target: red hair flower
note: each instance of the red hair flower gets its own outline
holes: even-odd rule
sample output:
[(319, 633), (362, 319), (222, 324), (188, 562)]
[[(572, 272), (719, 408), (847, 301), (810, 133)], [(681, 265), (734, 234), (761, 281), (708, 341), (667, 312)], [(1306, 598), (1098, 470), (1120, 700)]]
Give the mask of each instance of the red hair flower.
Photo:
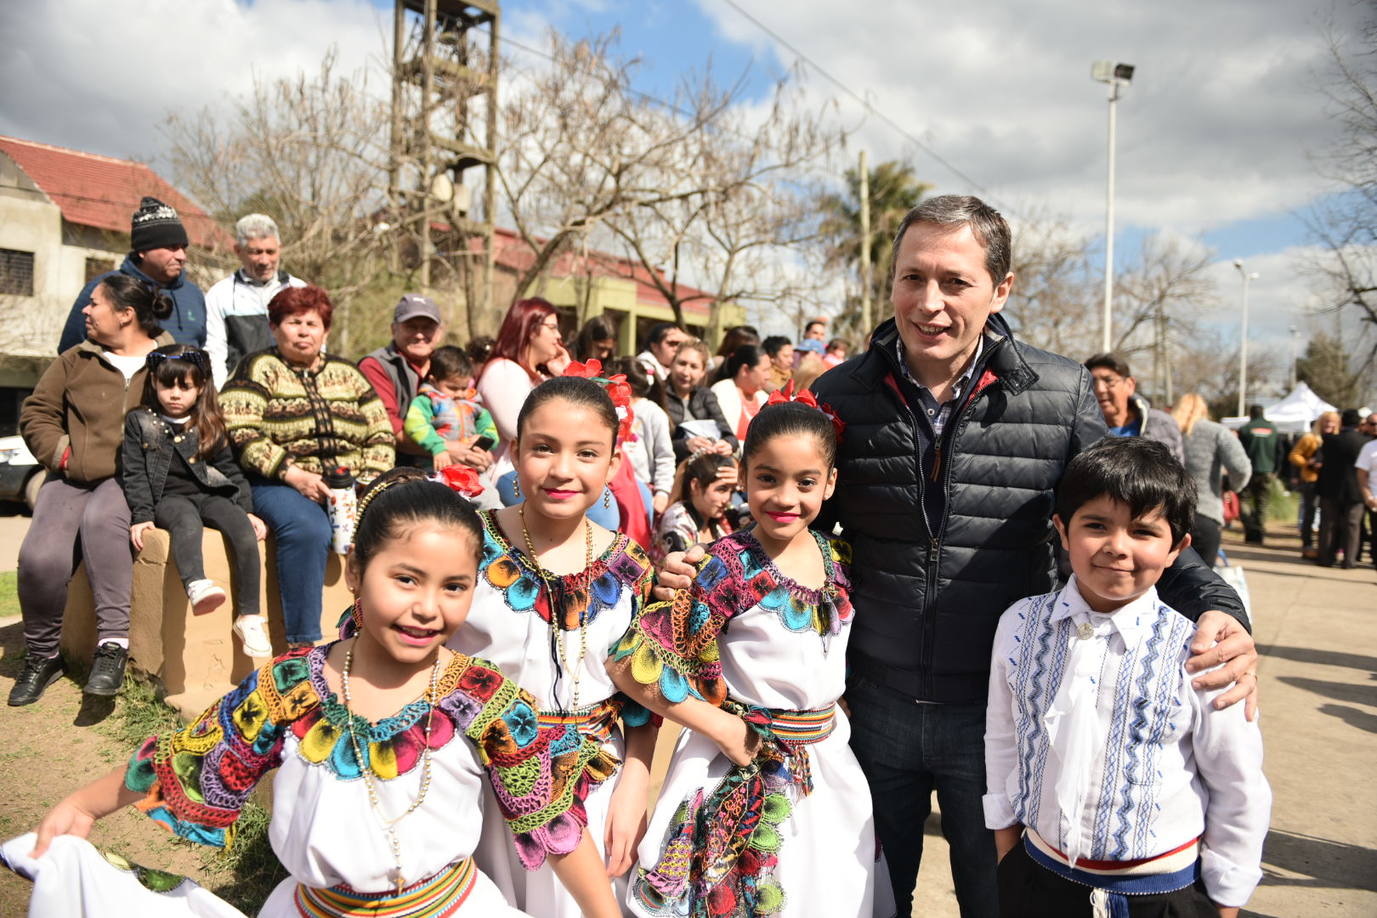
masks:
[(818, 410), (828, 417), (832, 424), (837, 441), (840, 442), (846, 425), (831, 406), (824, 403), (819, 403), (811, 390), (805, 390), (795, 393), (794, 381), (790, 380), (783, 388), (772, 393), (765, 404), (779, 404), (793, 402), (801, 403)]

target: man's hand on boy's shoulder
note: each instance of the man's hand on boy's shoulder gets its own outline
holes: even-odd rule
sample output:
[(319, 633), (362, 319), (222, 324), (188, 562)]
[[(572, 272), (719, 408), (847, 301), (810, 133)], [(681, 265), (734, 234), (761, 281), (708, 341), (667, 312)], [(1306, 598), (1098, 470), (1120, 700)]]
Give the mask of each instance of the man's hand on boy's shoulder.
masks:
[(1259, 659), (1254, 639), (1237, 619), (1221, 611), (1211, 610), (1200, 615), (1190, 649), (1192, 654), (1186, 663), (1187, 670), (1193, 673), (1210, 670), (1192, 681), (1194, 689), (1230, 688), (1212, 702), (1217, 710), (1246, 700), (1245, 712), (1249, 722), (1256, 719), (1259, 699), (1257, 671)]

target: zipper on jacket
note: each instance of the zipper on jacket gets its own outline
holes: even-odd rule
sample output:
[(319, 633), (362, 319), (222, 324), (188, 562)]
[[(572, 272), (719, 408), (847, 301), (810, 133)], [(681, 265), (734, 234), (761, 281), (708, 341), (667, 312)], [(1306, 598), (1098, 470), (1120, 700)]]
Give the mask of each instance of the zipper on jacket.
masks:
[[(957, 442), (972, 416), (977, 401), (993, 382), (980, 387), (980, 380), (976, 380), (976, 387), (957, 416), (948, 422), (955, 421), (956, 425), (951, 431), (951, 452), (955, 455)], [(933, 536), (929, 550), (930, 554), (925, 591), (931, 591), (939, 573), (941, 542), (940, 538)], [(948, 465), (943, 471), (941, 486), (944, 494), (943, 516), (940, 522), (939, 532), (945, 533), (951, 512), (951, 469)], [(936, 620), (935, 609), (928, 609), (925, 602), (923, 624), (921, 630), (920, 647), (932, 646), (935, 642)], [(935, 680), (932, 662), (920, 656), (920, 664), (927, 664), (920, 672), (925, 694), (930, 698), (935, 692)], [(933, 480), (937, 480), (941, 454), (939, 441), (937, 459), (934, 464)]]

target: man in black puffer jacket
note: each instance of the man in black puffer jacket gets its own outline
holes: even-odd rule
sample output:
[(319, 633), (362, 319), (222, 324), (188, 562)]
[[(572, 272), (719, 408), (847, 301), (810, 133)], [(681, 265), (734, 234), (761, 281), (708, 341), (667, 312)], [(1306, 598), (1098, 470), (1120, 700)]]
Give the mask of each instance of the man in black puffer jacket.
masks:
[[(1002, 612), (1018, 598), (1052, 591), (1058, 580), (1050, 522), (1055, 490), (1069, 459), (1107, 433), (1086, 369), (1065, 358), (1017, 343), (999, 313), (1012, 289), (1009, 228), (1000, 215), (974, 197), (944, 196), (929, 200), (906, 215), (894, 243), (892, 300), (896, 316), (875, 330), (868, 352), (825, 373), (813, 386), (819, 400), (835, 409), (846, 425), (838, 451), (839, 483), (820, 520), (824, 528), (838, 521), (853, 548), (852, 597), (857, 613), (850, 640), (852, 744), (866, 773), (901, 915), (909, 914), (932, 790), (938, 794), (962, 916), (996, 916), (995, 847), (983, 817), (985, 705), (995, 627)], [(1157, 586), (1166, 603), (1200, 620), (1196, 651), (1220, 642), (1193, 662), (1203, 667), (1227, 660), (1218, 685), (1251, 675), (1230, 697), (1243, 699), (1256, 687), (1256, 655), (1237, 596), (1188, 550)]]

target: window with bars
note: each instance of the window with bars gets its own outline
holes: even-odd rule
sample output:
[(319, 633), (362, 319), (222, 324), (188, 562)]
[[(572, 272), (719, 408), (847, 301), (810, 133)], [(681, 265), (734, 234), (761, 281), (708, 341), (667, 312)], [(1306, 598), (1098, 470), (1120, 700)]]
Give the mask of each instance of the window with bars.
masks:
[(28, 296), (33, 296), (34, 253), (16, 250), (0, 249), (0, 294), (10, 294)]
[(114, 270), (115, 264), (113, 259), (108, 259), (96, 257), (87, 257), (85, 260), (85, 280), (88, 284), (91, 280)]

